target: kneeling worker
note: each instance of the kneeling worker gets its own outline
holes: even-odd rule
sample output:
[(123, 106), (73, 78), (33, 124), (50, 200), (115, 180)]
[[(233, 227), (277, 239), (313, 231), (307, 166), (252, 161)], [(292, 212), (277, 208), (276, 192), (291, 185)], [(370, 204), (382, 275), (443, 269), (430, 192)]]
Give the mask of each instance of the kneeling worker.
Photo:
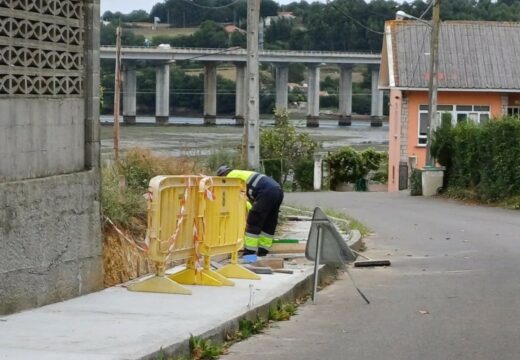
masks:
[(226, 176), (232, 178), (237, 178), (245, 180), (247, 196), (253, 207), (249, 210), (245, 232), (245, 246), (244, 255), (257, 253), (260, 257), (268, 254), (272, 246), (273, 237), (277, 226), (279, 209), (283, 199), (283, 191), (278, 183), (269, 176), (252, 171), (242, 170), (236, 170), (226, 165), (222, 165), (217, 169), (217, 176)]

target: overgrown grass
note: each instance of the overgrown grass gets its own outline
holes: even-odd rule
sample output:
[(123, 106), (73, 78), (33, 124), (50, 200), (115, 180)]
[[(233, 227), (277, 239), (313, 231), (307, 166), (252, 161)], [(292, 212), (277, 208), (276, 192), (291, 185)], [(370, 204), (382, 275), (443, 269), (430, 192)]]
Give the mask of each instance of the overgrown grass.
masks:
[(486, 200), (482, 199), (479, 195), (474, 189), (470, 189), (452, 186), (442, 191), (442, 194), (450, 198), (460, 200), (477, 204), (482, 205), (497, 206), (508, 209), (516, 210), (520, 210), (520, 196), (516, 196), (510, 197), (501, 201), (494, 201)]
[(146, 201), (143, 196), (147, 190), (150, 179), (158, 175), (174, 175), (202, 173), (206, 170), (205, 163), (198, 157), (174, 157), (154, 154), (149, 150), (138, 148), (133, 148), (122, 154), (120, 161), (109, 166), (102, 166), (102, 182), (101, 201), (103, 214), (115, 223), (132, 232), (142, 231), (140, 224), (146, 219)]
[(520, 210), (520, 196), (516, 196), (508, 199), (502, 203), (500, 205), (504, 207), (510, 209)]
[[(358, 230), (362, 236), (366, 236), (371, 233), (370, 229), (362, 223), (354, 218), (342, 212), (336, 210), (330, 209), (324, 209), (325, 214), (329, 216), (335, 223), (339, 228), (342, 232), (347, 232), (351, 230)], [(282, 206), (280, 220), (282, 223), (286, 221), (285, 218), (292, 215), (308, 216), (312, 216), (313, 212), (311, 209), (304, 207)]]

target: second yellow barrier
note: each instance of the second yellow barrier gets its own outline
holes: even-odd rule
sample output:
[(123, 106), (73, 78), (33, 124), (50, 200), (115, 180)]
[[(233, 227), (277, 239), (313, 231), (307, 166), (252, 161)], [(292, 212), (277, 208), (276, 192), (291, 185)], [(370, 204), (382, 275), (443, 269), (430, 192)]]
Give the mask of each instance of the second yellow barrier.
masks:
[[(245, 183), (240, 179), (234, 179), (222, 177), (202, 177), (199, 182), (197, 201), (197, 213), (195, 221), (196, 227), (196, 240), (193, 255), (188, 261), (186, 269), (179, 273), (173, 274), (170, 278), (181, 284), (214, 285), (235, 285), (228, 278), (250, 279), (259, 280), (259, 276), (238, 264), (238, 251), (243, 248), (246, 213)], [(211, 270), (211, 258), (215, 255), (230, 254), (231, 258), (229, 264), (215, 271)]]

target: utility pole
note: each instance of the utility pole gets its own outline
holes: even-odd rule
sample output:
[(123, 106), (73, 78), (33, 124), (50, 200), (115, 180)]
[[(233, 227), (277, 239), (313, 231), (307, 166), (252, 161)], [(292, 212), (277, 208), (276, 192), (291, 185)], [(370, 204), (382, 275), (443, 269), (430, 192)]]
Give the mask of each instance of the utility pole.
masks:
[(439, 58), (438, 54), (440, 25), (440, 6), (441, 0), (432, 0), (434, 3), (433, 8), (430, 53), (429, 93), (428, 114), (427, 134), (428, 133), (426, 148), (427, 161), (426, 162), (427, 166), (435, 166), (434, 160), (430, 152), (431, 148), (431, 144), (433, 137), (433, 133), (437, 126), (437, 101), (438, 79), (438, 66)]
[(115, 162), (119, 161), (119, 148), (120, 132), (119, 126), (120, 104), (121, 73), (121, 39), (122, 29), (119, 25), (116, 30), (116, 46), (115, 75), (115, 79), (114, 106), (114, 111), (113, 134), (113, 143)]
[(260, 0), (247, 0), (247, 11), (248, 15), (247, 22), (247, 76), (246, 97), (247, 101), (245, 121), (244, 132), (245, 153), (247, 154), (247, 166), (251, 169), (258, 170), (260, 166), (259, 131), (259, 58), (258, 54), (259, 36), (259, 26)]

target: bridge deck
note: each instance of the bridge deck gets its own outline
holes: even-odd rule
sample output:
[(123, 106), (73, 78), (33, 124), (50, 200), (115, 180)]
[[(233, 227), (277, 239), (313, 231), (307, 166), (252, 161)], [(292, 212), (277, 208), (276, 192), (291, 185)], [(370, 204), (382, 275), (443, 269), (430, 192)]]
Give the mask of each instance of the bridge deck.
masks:
[[(208, 61), (246, 62), (247, 54), (247, 50), (239, 48), (219, 49), (195, 48), (177, 48), (171, 47), (167, 48), (149, 47), (122, 47), (122, 58), (128, 60), (144, 60), (167, 61), (201, 59)], [(345, 64), (367, 64), (380, 65), (381, 54), (366, 52), (336, 52), (314, 51), (289, 51), (261, 50), (259, 53), (260, 62), (288, 63), (313, 63), (318, 64), (322, 63)], [(101, 46), (100, 52), (101, 58), (110, 59), (114, 59), (116, 52), (115, 46)]]

